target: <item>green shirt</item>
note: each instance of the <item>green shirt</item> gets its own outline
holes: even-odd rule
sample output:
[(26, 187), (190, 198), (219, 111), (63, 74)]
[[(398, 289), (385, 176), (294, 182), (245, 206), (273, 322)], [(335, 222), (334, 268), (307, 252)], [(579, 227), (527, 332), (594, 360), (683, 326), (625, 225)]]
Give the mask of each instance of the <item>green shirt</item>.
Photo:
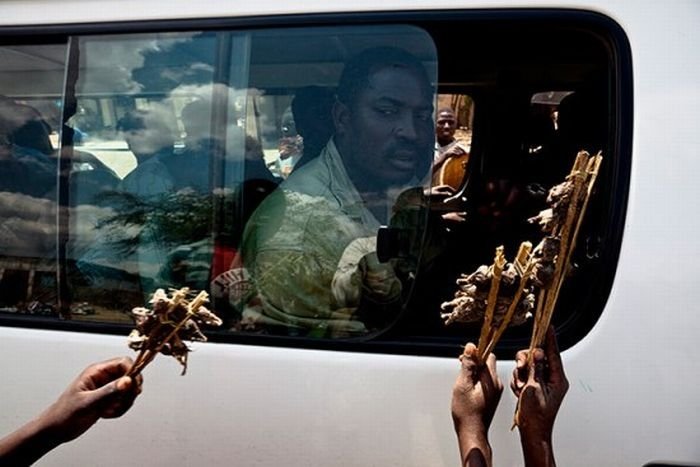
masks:
[[(380, 224), (368, 209), (346, 172), (332, 139), (318, 157), (291, 175), (276, 191), (263, 201), (247, 224), (243, 244), (243, 261), (252, 278), (257, 296), (245, 306), (244, 319), (268, 325), (280, 325), (299, 333), (326, 336), (352, 336), (369, 332), (365, 320), (358, 316), (358, 308), (363, 297), (372, 297), (373, 301), (383, 304), (397, 301), (401, 294), (401, 285), (388, 263), (381, 265), (376, 260), (376, 235)], [(371, 285), (365, 279), (370, 276), (374, 279)]]

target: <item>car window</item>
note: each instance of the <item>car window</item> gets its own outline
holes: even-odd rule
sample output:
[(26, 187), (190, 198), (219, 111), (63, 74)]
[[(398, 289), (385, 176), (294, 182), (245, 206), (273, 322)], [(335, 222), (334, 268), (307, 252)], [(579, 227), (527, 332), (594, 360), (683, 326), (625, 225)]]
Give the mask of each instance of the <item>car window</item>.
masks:
[[(545, 208), (547, 191), (565, 178), (578, 151), (603, 154), (604, 161), (555, 316), (565, 346), (585, 335), (602, 312), (614, 275), (624, 219), (629, 171), (629, 128), (619, 116), (630, 109), (628, 54), (624, 37), (614, 22), (593, 13), (557, 11), (557, 22), (545, 11), (407, 15), (401, 22), (387, 13), (368, 21), (361, 15), (348, 23), (331, 18), (314, 26), (272, 20), (265, 26), (223, 21), (216, 29), (198, 29), (195, 22), (147, 26), (123, 31), (73, 28), (30, 44), (13, 39), (0, 47), (0, 127), (4, 170), (0, 177), (4, 215), (0, 281), (1, 319), (18, 324), (122, 331), (132, 307), (143, 305), (158, 287), (208, 291), (213, 310), (224, 319), (224, 327), (213, 334), (214, 340), (346, 349), (443, 354), (478, 333), (478, 323), (445, 326), (443, 304), (455, 298), (459, 279), (490, 263), (499, 245), (511, 259), (522, 241), (539, 242), (543, 233), (529, 219)], [(528, 338), (529, 324), (508, 330), (503, 346), (521, 346)]]

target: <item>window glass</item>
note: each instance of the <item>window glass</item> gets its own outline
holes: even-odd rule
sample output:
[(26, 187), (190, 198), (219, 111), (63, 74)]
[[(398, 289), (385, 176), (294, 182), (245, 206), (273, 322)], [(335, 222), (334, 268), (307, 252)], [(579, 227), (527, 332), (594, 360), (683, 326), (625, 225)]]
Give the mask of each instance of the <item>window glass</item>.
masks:
[[(554, 316), (564, 347), (586, 335), (602, 311), (611, 286), (620, 245), (628, 185), (631, 134), (622, 117), (631, 107), (626, 44), (613, 23), (599, 15), (559, 11), (553, 23), (545, 12), (403, 16), (405, 24), (375, 19), (368, 26), (361, 15), (346, 25), (294, 26), (295, 19), (261, 28), (233, 24), (220, 30), (191, 31), (192, 23), (182, 22), (180, 31), (102, 34), (68, 31), (64, 43), (0, 45), (0, 145), (2, 149), (0, 187), (4, 220), (0, 242), (0, 320), (25, 312), (74, 319), (70, 326), (128, 324), (131, 307), (144, 305), (156, 288), (186, 288), (209, 291), (212, 308), (226, 323), (212, 334), (214, 340), (445, 354), (479, 333), (479, 323), (445, 326), (441, 306), (455, 297), (458, 278), (492, 262), (495, 248), (502, 245), (511, 259), (522, 241), (540, 242), (542, 231), (528, 220), (545, 208), (548, 189), (564, 180), (578, 151), (603, 152), (604, 160)], [(527, 344), (531, 328), (527, 324), (506, 331), (501, 346), (517, 348)]]

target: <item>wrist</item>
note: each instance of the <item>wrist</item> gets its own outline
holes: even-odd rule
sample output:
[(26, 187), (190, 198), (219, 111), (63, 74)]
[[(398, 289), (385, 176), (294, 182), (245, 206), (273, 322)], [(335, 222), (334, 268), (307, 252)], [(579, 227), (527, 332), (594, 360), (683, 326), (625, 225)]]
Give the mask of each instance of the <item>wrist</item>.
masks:
[(520, 431), (521, 446), (525, 463), (525, 467), (554, 467), (555, 465), (552, 443), (551, 431), (535, 432), (524, 432)]
[(62, 438), (63, 432), (54, 422), (53, 418), (48, 415), (44, 412), (26, 425), (31, 429), (32, 438), (36, 444), (49, 450), (54, 448), (65, 442)]
[(454, 417), (455, 428), (459, 434), (460, 432), (475, 434), (479, 434), (487, 437), (489, 426), (486, 424), (481, 416), (475, 415), (474, 416), (458, 417)]
[(469, 418), (467, 419), (455, 420), (455, 427), (459, 443), (460, 455), (462, 461), (462, 465), (468, 465), (467, 460), (476, 453), (480, 453), (482, 458), (487, 462), (487, 465), (491, 465), (492, 452), (488, 437), (488, 428), (480, 418)]

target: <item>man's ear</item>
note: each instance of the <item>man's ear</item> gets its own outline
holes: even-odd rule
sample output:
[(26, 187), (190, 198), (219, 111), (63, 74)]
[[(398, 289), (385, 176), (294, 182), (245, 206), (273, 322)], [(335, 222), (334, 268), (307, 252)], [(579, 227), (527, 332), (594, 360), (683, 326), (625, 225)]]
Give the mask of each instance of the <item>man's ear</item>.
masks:
[(351, 111), (347, 105), (341, 102), (336, 99), (333, 106), (332, 110), (332, 114), (335, 130), (336, 135), (341, 136), (345, 135), (349, 131), (350, 119), (350, 115)]

